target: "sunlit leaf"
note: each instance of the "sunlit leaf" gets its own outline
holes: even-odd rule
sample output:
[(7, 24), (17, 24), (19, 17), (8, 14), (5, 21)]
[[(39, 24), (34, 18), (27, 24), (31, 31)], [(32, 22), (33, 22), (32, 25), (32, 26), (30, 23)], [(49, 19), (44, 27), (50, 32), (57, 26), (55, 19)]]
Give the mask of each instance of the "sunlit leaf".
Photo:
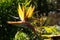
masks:
[(26, 3), (25, 7), (29, 5), (31, 2), (31, 0), (28, 2), (28, 0), (26, 2)]

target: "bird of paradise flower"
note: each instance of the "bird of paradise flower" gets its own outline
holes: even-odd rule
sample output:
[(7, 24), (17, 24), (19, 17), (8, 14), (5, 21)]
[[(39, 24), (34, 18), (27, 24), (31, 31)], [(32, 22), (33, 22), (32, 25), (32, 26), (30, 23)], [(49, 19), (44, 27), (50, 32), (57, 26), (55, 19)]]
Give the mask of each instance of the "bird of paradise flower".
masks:
[(28, 21), (27, 23), (28, 18), (32, 17), (33, 11), (34, 13), (35, 5), (33, 8), (31, 4), (30, 7), (26, 10), (23, 4), (22, 6), (22, 8), (18, 2), (18, 14), (21, 21), (15, 21), (17, 22), (9, 21), (6, 23), (13, 24), (26, 24), (27, 26), (27, 27), (31, 28), (34, 32), (35, 33), (36, 33), (34, 27), (35, 26), (32, 26)]

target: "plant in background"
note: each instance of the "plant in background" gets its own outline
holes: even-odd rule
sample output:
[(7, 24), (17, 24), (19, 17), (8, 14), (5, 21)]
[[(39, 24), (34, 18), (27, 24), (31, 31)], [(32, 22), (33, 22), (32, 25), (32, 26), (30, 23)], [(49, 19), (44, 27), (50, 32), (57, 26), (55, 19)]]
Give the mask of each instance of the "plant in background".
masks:
[(19, 31), (18, 31), (15, 36), (15, 39), (13, 40), (30, 40), (28, 35), (26, 33)]
[(13, 0), (0, 0), (0, 6), (7, 7), (5, 6), (10, 6), (12, 4)]
[(25, 5), (23, 6), (28, 7), (30, 4), (32, 0), (17, 0), (18, 4), (20, 1), (20, 5)]

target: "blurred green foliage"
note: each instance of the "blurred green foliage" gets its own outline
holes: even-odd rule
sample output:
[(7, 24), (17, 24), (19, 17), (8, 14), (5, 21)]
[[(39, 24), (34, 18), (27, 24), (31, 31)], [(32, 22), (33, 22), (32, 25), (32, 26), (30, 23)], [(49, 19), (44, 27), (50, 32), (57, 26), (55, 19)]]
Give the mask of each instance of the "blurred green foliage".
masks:
[(17, 32), (17, 34), (15, 36), (15, 40), (30, 40), (28, 36), (27, 35), (27, 34), (22, 33), (24, 32)]
[(57, 28), (56, 27), (58, 26), (55, 25), (53, 26), (43, 26), (42, 29), (42, 34), (45, 35), (43, 34), (48, 35), (56, 35), (60, 34), (60, 30), (59, 32)]
[[(22, 28), (25, 29), (24, 31), (25, 32), (26, 32), (28, 31), (25, 31), (26, 29), (27, 28), (24, 28), (26, 26), (22, 27), (18, 25), (19, 26), (15, 25), (11, 25), (6, 23), (8, 20), (13, 21), (18, 21), (19, 19), (12, 18), (10, 15), (19, 17), (18, 16), (17, 11), (17, 6), (20, 1), (21, 6), (23, 3), (27, 8), (27, 4), (29, 7), (29, 4), (31, 4), (35, 5), (36, 7), (35, 11), (39, 11), (39, 13), (37, 12), (35, 13), (40, 14), (40, 12), (43, 13), (44, 12), (48, 12), (48, 11), (57, 9), (57, 5), (56, 7), (57, 3), (55, 3), (55, 1), (50, 0), (52, 1), (46, 0), (32, 0), (32, 2), (28, 0), (0, 0), (0, 26), (1, 24), (0, 29), (0, 40), (13, 40), (14, 37), (18, 30), (21, 30)], [(29, 31), (28, 34), (32, 33), (30, 32), (32, 31)], [(24, 33), (21, 34), (26, 35)], [(28, 29), (26, 30), (31, 30), (29, 29)], [(31, 36), (33, 34), (30, 35)], [(31, 2), (32, 3), (30, 3), (30, 2)], [(39, 14), (39, 16), (40, 16), (40, 15)]]

